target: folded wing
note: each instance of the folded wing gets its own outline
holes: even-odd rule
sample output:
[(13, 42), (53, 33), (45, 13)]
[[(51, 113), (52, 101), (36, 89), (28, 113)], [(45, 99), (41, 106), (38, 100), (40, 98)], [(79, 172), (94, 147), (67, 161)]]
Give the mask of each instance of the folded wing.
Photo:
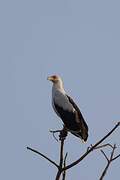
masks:
[(76, 136), (81, 138), (82, 140), (86, 141), (88, 137), (88, 127), (83, 117), (81, 112), (80, 111), (80, 110), (73, 100), (70, 96), (61, 94), (61, 96), (59, 93), (59, 98), (57, 98), (57, 95), (53, 100), (53, 106), (55, 111), (59, 116), (62, 120), (66, 127), (70, 132)]

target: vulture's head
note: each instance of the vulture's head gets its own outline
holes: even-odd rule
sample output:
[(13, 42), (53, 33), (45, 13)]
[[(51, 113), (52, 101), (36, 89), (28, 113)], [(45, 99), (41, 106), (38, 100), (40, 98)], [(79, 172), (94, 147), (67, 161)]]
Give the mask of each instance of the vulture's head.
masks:
[(59, 88), (60, 86), (62, 89), (63, 85), (63, 82), (60, 76), (56, 75), (51, 75), (53, 76), (50, 76), (46, 79), (52, 82), (53, 84), (54, 85)]
[(51, 75), (53, 76), (50, 76), (46, 79), (54, 83), (57, 83), (63, 80), (59, 77), (61, 76), (55, 75)]

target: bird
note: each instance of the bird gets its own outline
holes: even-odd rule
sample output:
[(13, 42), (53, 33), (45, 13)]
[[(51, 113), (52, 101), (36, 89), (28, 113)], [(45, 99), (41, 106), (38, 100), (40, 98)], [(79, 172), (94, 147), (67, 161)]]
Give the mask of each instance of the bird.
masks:
[(88, 138), (88, 126), (84, 119), (82, 114), (80, 110), (72, 98), (68, 95), (67, 94), (64, 88), (62, 78), (58, 75), (51, 75), (53, 76), (48, 76), (47, 80), (51, 81), (53, 83), (52, 90), (52, 105), (55, 112), (58, 116), (63, 122), (64, 125), (68, 132), (70, 132), (77, 137), (78, 137), (84, 142), (86, 142)]

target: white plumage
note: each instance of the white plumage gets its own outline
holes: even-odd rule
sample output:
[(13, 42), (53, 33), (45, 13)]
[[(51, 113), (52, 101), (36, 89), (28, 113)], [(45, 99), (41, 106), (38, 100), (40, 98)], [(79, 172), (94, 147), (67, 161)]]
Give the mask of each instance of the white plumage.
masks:
[(62, 120), (64, 124), (68, 131), (69, 131), (76, 136), (81, 138), (82, 140), (86, 141), (88, 137), (88, 127), (77, 105), (76, 105), (71, 97), (67, 95), (64, 89), (62, 79), (58, 76), (55, 75), (48, 77), (48, 81), (49, 80), (53, 82), (52, 93), (52, 104), (53, 108), (56, 113)]

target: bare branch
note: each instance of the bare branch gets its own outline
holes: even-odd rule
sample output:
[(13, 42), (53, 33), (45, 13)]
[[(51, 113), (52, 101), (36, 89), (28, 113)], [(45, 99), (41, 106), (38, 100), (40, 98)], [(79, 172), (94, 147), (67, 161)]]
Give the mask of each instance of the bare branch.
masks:
[(61, 142), (60, 155), (60, 161), (59, 166), (61, 170), (63, 166), (63, 164), (64, 158), (63, 160), (64, 152), (63, 150), (64, 146), (64, 140), (66, 139), (67, 133), (66, 129), (64, 126), (63, 129), (60, 133), (59, 137)]
[(32, 151), (38, 154), (49, 161), (50, 162), (58, 168), (60, 167), (52, 160), (45, 155), (41, 153), (36, 150), (29, 147), (27, 147), (27, 149)]
[(118, 155), (111, 160), (113, 161), (120, 157), (120, 154)]
[(109, 163), (109, 160), (107, 156), (103, 150), (101, 150), (101, 152), (104, 156)]
[(60, 180), (60, 175), (61, 177), (62, 170), (59, 169), (56, 176), (55, 180)]
[(51, 133), (58, 133), (59, 131), (59, 133), (63, 130), (50, 130)]
[(101, 151), (106, 159), (107, 159), (107, 164), (104, 170), (103, 171), (101, 176), (99, 180), (103, 180), (104, 176), (105, 176), (110, 165), (113, 160), (113, 156), (115, 151), (116, 146), (115, 143), (111, 152), (110, 158), (108, 158), (106, 154), (105, 155), (104, 151), (101, 150)]
[(62, 172), (63, 158), (63, 154), (64, 140), (66, 139), (61, 139), (60, 152), (60, 158), (58, 171), (56, 176), (56, 180), (59, 180)]
[(60, 160), (59, 167), (62, 168), (63, 162), (63, 150), (64, 144), (64, 140), (65, 139), (61, 140), (61, 144), (60, 153)]
[(58, 140), (55, 135), (55, 133), (61, 132), (61, 130), (54, 130), (56, 131), (50, 130), (50, 133), (52, 133), (55, 140), (58, 142)]
[(112, 152), (111, 151), (110, 161), (112, 161), (114, 153), (116, 148), (116, 144), (114, 144)]
[(58, 132), (60, 133), (59, 137), (60, 143), (61, 141), (60, 146), (60, 158), (59, 165), (57, 164), (45, 155), (41, 153), (36, 150), (29, 147), (27, 147), (27, 149), (32, 151), (38, 154), (46, 159), (58, 168), (58, 170), (55, 180), (60, 180), (61, 173), (63, 175), (63, 177), (62, 175), (63, 180), (65, 180), (66, 173), (66, 169), (67, 170), (71, 168), (79, 163), (90, 153), (94, 150), (104, 148), (102, 147), (106, 147), (108, 146), (112, 148), (112, 150), (110, 158), (108, 158), (106, 154), (105, 154), (103, 150), (101, 150), (102, 153), (106, 159), (108, 163), (107, 164), (100, 178), (100, 180), (102, 180), (106, 173), (108, 169), (111, 162), (120, 157), (120, 154), (113, 158), (114, 152), (116, 147), (115, 145), (113, 146), (110, 144), (109, 143), (101, 145), (100, 144), (112, 134), (118, 127), (119, 125), (120, 127), (120, 122), (118, 122), (112, 129), (111, 131), (110, 131), (102, 138), (96, 143), (87, 148), (87, 152), (86, 152), (78, 159), (72, 163), (70, 165), (66, 166), (66, 161), (67, 153), (64, 159), (63, 157), (64, 155), (64, 141), (67, 135), (67, 131), (65, 127), (64, 126), (62, 130), (52, 131), (49, 132), (53, 133), (54, 138), (56, 139), (56, 136), (55, 138), (54, 133), (58, 133)]
[(109, 167), (112, 162), (113, 161), (119, 157), (120, 157), (120, 154), (114, 158), (113, 158), (115, 151), (116, 147), (115, 143), (114, 145), (111, 152), (110, 158), (107, 157), (105, 153), (101, 150), (101, 151), (106, 159), (107, 159), (107, 164), (104, 170), (103, 171), (101, 176), (99, 180), (103, 180), (103, 179), (106, 174)]
[(86, 153), (83, 154), (80, 158), (69, 165), (62, 169), (63, 171), (71, 168), (76, 165), (80, 162), (91, 152), (100, 144), (107, 138), (120, 126), (120, 122), (118, 122), (112, 129), (111, 131), (110, 131), (101, 139), (90, 148), (88, 149)]
[[(113, 149), (113, 146), (111, 144), (107, 143), (108, 144), (105, 144), (95, 147), (94, 150), (101, 149), (101, 148), (109, 146), (110, 147)], [(87, 149), (87, 151), (91, 148), (93, 147), (92, 143)]]
[(95, 149), (100, 149), (107, 146), (111, 147), (113, 150), (113, 146), (111, 144), (107, 143), (108, 144), (104, 144), (96, 147)]
[[(66, 153), (64, 160), (64, 164), (63, 162), (64, 167), (66, 167), (66, 161), (68, 153)], [(66, 171), (67, 170), (63, 171), (63, 175), (62, 180), (65, 180), (66, 175)]]
[(61, 143), (60, 148), (60, 158), (58, 171), (56, 176), (56, 180), (59, 180), (61, 175), (63, 171), (62, 172), (64, 160), (63, 158), (64, 154), (64, 142), (66, 138), (67, 134), (66, 128), (64, 126), (62, 131), (60, 131), (59, 139)]
[(68, 153), (65, 154), (64, 163), (64, 168), (66, 165), (66, 161), (68, 154)]
[(110, 162), (109, 160), (101, 176), (99, 180), (103, 180), (104, 177), (109, 167), (110, 163)]
[(50, 131), (53, 135), (53, 136), (58, 143), (58, 140), (55, 135), (55, 133), (60, 133), (59, 138), (60, 141), (62, 136), (62, 138), (66, 138), (66, 137), (68, 133), (68, 132), (65, 126), (64, 125), (63, 129), (59, 130), (50, 130)]

